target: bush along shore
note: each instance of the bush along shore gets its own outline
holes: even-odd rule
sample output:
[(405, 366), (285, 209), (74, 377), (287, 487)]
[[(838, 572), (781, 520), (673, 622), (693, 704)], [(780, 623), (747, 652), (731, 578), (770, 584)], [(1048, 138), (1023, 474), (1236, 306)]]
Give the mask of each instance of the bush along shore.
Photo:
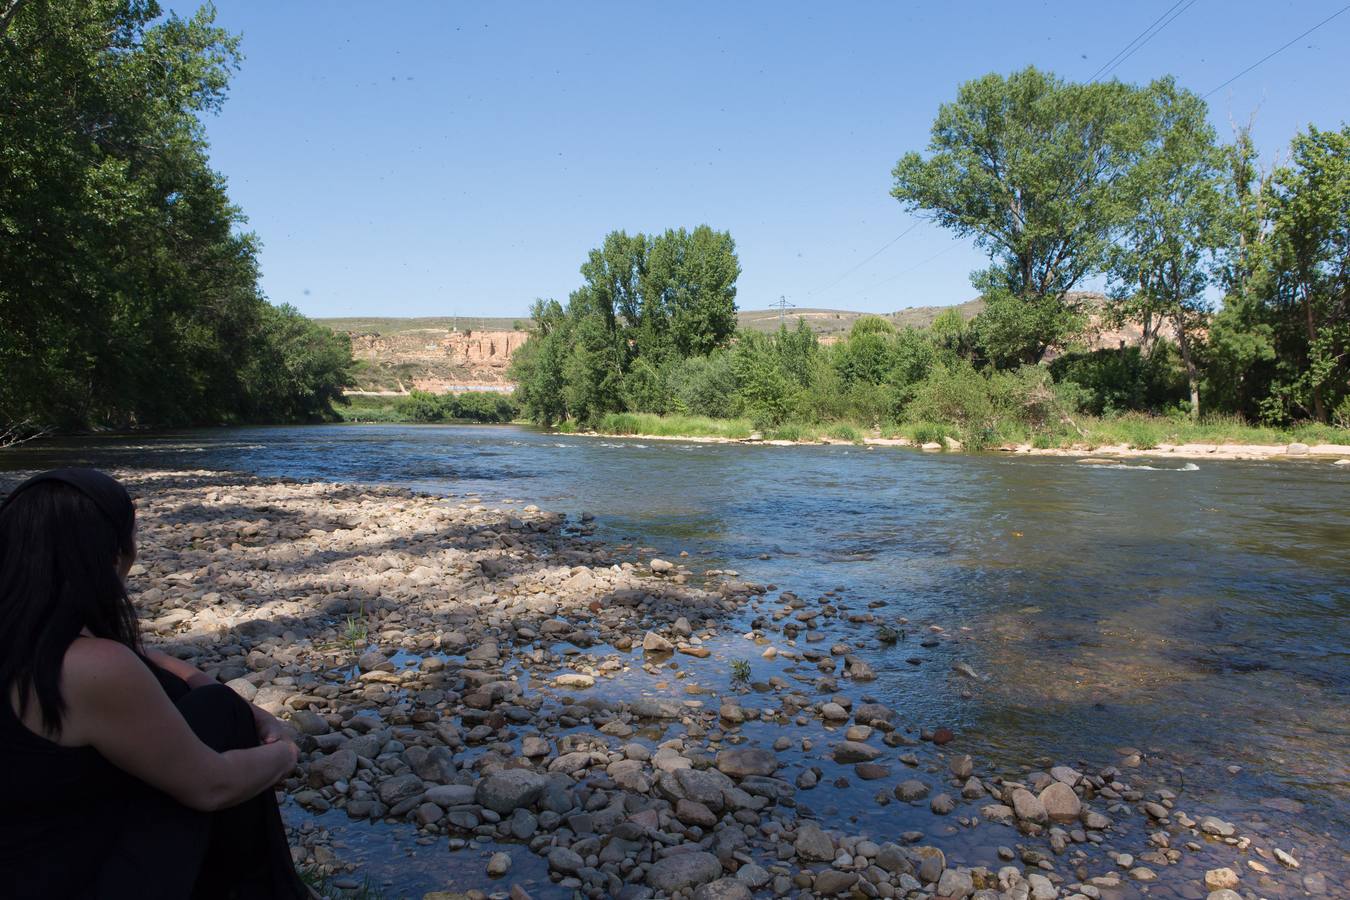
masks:
[[(301, 765), (282, 785), (296, 858), (326, 885), (358, 884), (371, 873), (343, 855), (356, 819), (416, 837), (394, 864), (402, 872), (424, 867), (430, 898), (831, 896), (1033, 900), (1133, 897), (1143, 893), (1211, 899), (1346, 894), (1343, 856), (1292, 819), (1235, 823), (1191, 804), (1153, 751), (1103, 749), (1110, 762), (1096, 767), (1045, 757), (1010, 772), (970, 756), (961, 733), (877, 702), (868, 692), (875, 673), (855, 650), (878, 641), (910, 642), (917, 659), (934, 647), (959, 648), (966, 637), (951, 623), (905, 621), (903, 599), (852, 600), (842, 588), (812, 599), (640, 547), (599, 542), (589, 514), (572, 519), (517, 502), (495, 508), (392, 488), (263, 480), (208, 472), (121, 472), (139, 501), (142, 555), (130, 578), (146, 637), (289, 721), (301, 736)], [(831, 628), (854, 629), (855, 642), (827, 645)], [(975, 675), (959, 661), (953, 678)]]

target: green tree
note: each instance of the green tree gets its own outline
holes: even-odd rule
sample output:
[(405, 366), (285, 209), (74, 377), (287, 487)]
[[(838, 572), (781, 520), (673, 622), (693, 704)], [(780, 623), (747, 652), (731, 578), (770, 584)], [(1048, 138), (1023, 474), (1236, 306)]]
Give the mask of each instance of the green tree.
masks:
[(1147, 152), (1124, 180), (1135, 214), (1128, 220), (1111, 255), (1115, 300), (1112, 311), (1115, 322), (1136, 321), (1143, 325), (1143, 352), (1150, 356), (1161, 329), (1169, 328), (1177, 343), (1189, 386), (1191, 419), (1198, 420), (1201, 410), (1199, 365), (1193, 345), (1211, 310), (1204, 294), (1209, 282), (1209, 270), (1224, 237), (1225, 208), (1220, 183), (1219, 157), (1204, 102), (1195, 94), (1178, 88), (1166, 78), (1148, 89), (1155, 108), (1154, 138)]
[(733, 367), (738, 385), (738, 396), (756, 428), (769, 428), (782, 424), (788, 417), (794, 385), (784, 373), (781, 358), (770, 337), (757, 332), (743, 332), (733, 350)]
[(735, 284), (741, 270), (730, 233), (715, 231), (705, 224), (690, 232), (684, 229), (672, 230), (650, 239), (647, 260), (647, 276), (643, 283), (644, 306), (652, 310), (650, 321), (659, 321), (668, 332), (673, 350), (681, 357), (704, 355), (727, 344), (736, 329)]
[(229, 201), (222, 177), (210, 169), (202, 117), (219, 109), (238, 56), (238, 39), (215, 26), (209, 5), (189, 18), (161, 17), (157, 3), (114, 0), (12, 0), (6, 6), (0, 48), (0, 372), (0, 421), (29, 421), (71, 427), (145, 425), (327, 415), (350, 376), (351, 357), (339, 339), (312, 329), (291, 310), (271, 308), (257, 290), (256, 240), (238, 231), (244, 217)]
[(986, 321), (976, 328), (989, 356), (1000, 365), (1038, 361), (1048, 347), (1066, 342), (1081, 320), (1070, 293), (1087, 276), (1105, 267), (1110, 241), (1129, 211), (1117, 184), (1139, 159), (1149, 134), (1149, 110), (1143, 90), (1120, 83), (1071, 84), (1030, 67), (1006, 77), (994, 73), (961, 85), (955, 102), (942, 105), (932, 128), (928, 158), (909, 152), (895, 166), (893, 196), (911, 210), (924, 210), (939, 224), (989, 252), (994, 265), (972, 279), (987, 301)]
[(534, 327), (530, 336), (513, 356), (509, 375), (516, 383), (515, 400), (529, 419), (546, 426), (550, 426), (566, 418), (567, 412), (563, 394), (565, 383), (563, 370), (567, 344), (568, 323), (561, 305), (552, 300), (536, 300), (532, 308)]
[(691, 230), (670, 230), (653, 237), (612, 231), (580, 267), (584, 282), (569, 297), (565, 310), (556, 303), (535, 304), (535, 329), (513, 364), (523, 410), (536, 422), (550, 424), (568, 419), (589, 423), (609, 412), (623, 410), (664, 411), (670, 407), (670, 378), (682, 359), (709, 354), (728, 345), (735, 328), (735, 281), (740, 271), (731, 236), (703, 225)]
[(1319, 422), (1329, 422), (1329, 410), (1350, 391), (1350, 267), (1350, 125), (1335, 131), (1322, 131), (1310, 126), (1308, 132), (1294, 138), (1291, 163), (1276, 173), (1272, 185), (1270, 257), (1272, 268), (1272, 305), (1289, 312), (1301, 320), (1302, 338), (1299, 350), (1302, 370), (1290, 385), (1292, 401)]

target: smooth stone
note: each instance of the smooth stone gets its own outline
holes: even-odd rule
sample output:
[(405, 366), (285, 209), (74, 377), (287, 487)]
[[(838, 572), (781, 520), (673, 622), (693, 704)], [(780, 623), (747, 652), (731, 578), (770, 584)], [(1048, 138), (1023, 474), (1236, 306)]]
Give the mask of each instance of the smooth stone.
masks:
[(737, 878), (721, 878), (703, 885), (696, 889), (693, 895), (694, 900), (751, 900), (753, 894), (749, 887)]
[(927, 796), (930, 790), (928, 785), (918, 779), (909, 779), (896, 786), (893, 793), (897, 799), (908, 802), (915, 801)]
[(646, 881), (647, 885), (655, 890), (669, 893), (701, 885), (719, 878), (723, 871), (721, 863), (716, 856), (706, 852), (696, 851), (675, 853), (655, 862), (647, 872)]
[(1045, 823), (1049, 817), (1044, 806), (1036, 796), (1024, 788), (1019, 788), (1014, 791), (1011, 799), (1013, 808), (1018, 818), (1035, 823)]
[(816, 824), (811, 822), (805, 822), (798, 825), (794, 846), (797, 856), (806, 860), (827, 862), (833, 860), (835, 855), (834, 841)]
[(490, 774), (482, 779), (477, 786), (475, 797), (478, 804), (506, 816), (516, 808), (532, 806), (541, 796), (548, 781), (544, 775), (521, 769), (510, 769)]
[(566, 874), (575, 874), (585, 865), (585, 861), (579, 854), (565, 847), (554, 847), (547, 853), (547, 861), (550, 869)]
[(724, 774), (737, 778), (752, 776), (770, 776), (779, 768), (779, 760), (773, 752), (760, 748), (738, 747), (719, 751), (715, 759), (716, 768)]
[(838, 896), (851, 890), (858, 880), (858, 875), (853, 872), (846, 872), (833, 869), (828, 869), (817, 874), (813, 886), (814, 892), (819, 896)]
[(1049, 819), (1056, 822), (1065, 823), (1077, 821), (1081, 812), (1081, 801), (1072, 788), (1064, 781), (1056, 781), (1045, 788), (1037, 797)]

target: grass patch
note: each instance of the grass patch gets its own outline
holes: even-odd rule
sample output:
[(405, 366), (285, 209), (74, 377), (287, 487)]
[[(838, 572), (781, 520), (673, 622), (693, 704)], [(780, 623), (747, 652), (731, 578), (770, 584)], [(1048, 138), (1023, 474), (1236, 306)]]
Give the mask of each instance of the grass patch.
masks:
[(744, 439), (749, 437), (753, 429), (748, 419), (733, 419), (721, 420), (704, 417), (676, 415), (664, 416), (648, 413), (611, 413), (604, 416), (596, 425), (595, 431), (615, 435), (669, 437), (715, 437), (731, 439)]
[(335, 404), (334, 408), (342, 422), (352, 423), (367, 423), (400, 424), (411, 422), (400, 402), (403, 398), (398, 396), (371, 396), (353, 395), (347, 397), (348, 404)]
[(1205, 418), (1196, 424), (1185, 418), (1159, 417), (1131, 414), (1112, 418), (1087, 419), (1078, 423), (1089, 435), (1085, 442), (1097, 446), (1109, 444), (1123, 444), (1140, 449), (1151, 449), (1163, 444), (1256, 444), (1279, 445), (1297, 441), (1309, 444), (1350, 442), (1350, 430), (1315, 424), (1303, 424), (1285, 428), (1250, 425), (1237, 418), (1220, 416)]
[(946, 438), (953, 435), (951, 429), (947, 426), (940, 424), (927, 422), (913, 424), (908, 430), (908, 438), (914, 443), (920, 445), (931, 443), (944, 444)]
[(828, 427), (825, 432), (831, 439), (847, 441), (854, 443), (862, 443), (864, 438), (862, 431), (857, 427), (851, 424), (845, 423), (840, 423)]
[[(1249, 445), (1254, 444), (1278, 445), (1298, 441), (1310, 444), (1350, 444), (1350, 430), (1327, 426), (1306, 424), (1287, 428), (1253, 426), (1232, 417), (1213, 417), (1194, 424), (1185, 418), (1130, 414), (1113, 417), (1074, 416), (1073, 423), (1052, 421), (1035, 428), (1015, 418), (1001, 418), (977, 429), (962, 428), (946, 423), (929, 421), (886, 423), (878, 430), (881, 438), (903, 438), (917, 445), (933, 442), (945, 444), (948, 439), (959, 439), (968, 451), (987, 449), (1006, 444), (1028, 444), (1038, 449), (1123, 445), (1142, 450), (1184, 443)], [(607, 434), (634, 436), (747, 438), (754, 430), (749, 419), (714, 419), (705, 417), (640, 413), (612, 413), (602, 418), (594, 430)], [(789, 422), (762, 431), (764, 439), (809, 443), (825, 438), (863, 443), (871, 430), (854, 422), (811, 423)], [(561, 423), (556, 430), (567, 433), (577, 430), (573, 423)]]

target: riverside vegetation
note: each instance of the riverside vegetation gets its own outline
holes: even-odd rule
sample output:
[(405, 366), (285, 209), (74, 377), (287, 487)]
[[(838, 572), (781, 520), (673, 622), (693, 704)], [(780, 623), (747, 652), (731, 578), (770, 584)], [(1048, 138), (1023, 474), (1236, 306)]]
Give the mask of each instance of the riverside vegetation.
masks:
[[(1047, 446), (1119, 436), (1148, 447), (1174, 434), (1258, 438), (1240, 427), (1253, 421), (1287, 436), (1344, 440), (1350, 421), (1350, 130), (1309, 129), (1293, 139), (1288, 164), (1262, 172), (1247, 132), (1219, 146), (1200, 98), (1165, 78), (1143, 87), (1117, 83), (1072, 84), (1030, 68), (1007, 77), (992, 74), (965, 84), (938, 113), (928, 154), (907, 153), (894, 170), (894, 197), (989, 252), (991, 265), (971, 277), (986, 305), (970, 323), (952, 311), (925, 330), (897, 330), (880, 317), (859, 319), (845, 340), (824, 347), (804, 324), (769, 335), (734, 330), (737, 260), (731, 235), (705, 227), (653, 236), (612, 232), (580, 268), (584, 283), (561, 303), (536, 302), (533, 335), (514, 360), (517, 396), (528, 417), (541, 424), (627, 432), (639, 423), (659, 434), (686, 427), (697, 433), (947, 433), (974, 447), (1012, 440)], [(1079, 341), (1093, 317), (1103, 323), (1140, 323), (1144, 337), (1137, 347), (1089, 351)], [(1092, 307), (1079, 288), (1091, 277), (1106, 279), (1107, 301)], [(681, 417), (662, 422), (633, 413)]]
[(0, 20), (0, 402), (0, 444), (36, 431), (327, 419), (351, 377), (352, 358), (348, 340), (312, 323), (293, 308), (269, 304), (258, 290), (257, 238), (236, 230), (245, 220), (226, 194), (224, 177), (210, 168), (202, 116), (219, 109), (239, 58), (237, 38), (214, 26), (210, 6), (185, 19), (172, 14), (162, 21), (155, 2), (26, 2), (5, 2)]
[[(300, 734), (301, 766), (283, 785), (295, 856), (334, 894), (370, 881), (355, 858), (344, 858), (353, 819), (413, 830), (418, 838), (395, 866), (452, 888), (425, 895), (431, 899), (537, 896), (745, 898), (766, 895), (1037, 900), (1136, 897), (1345, 896), (1339, 851), (1326, 843), (1292, 844), (1287, 826), (1268, 821), (1235, 823), (1192, 807), (1162, 753), (1121, 746), (1114, 763), (1090, 770), (1047, 758), (1018, 771), (994, 770), (963, 750), (963, 734), (875, 701), (867, 692), (875, 673), (856, 651), (879, 644), (922, 664), (930, 653), (959, 653), (975, 636), (937, 621), (908, 621), (903, 600), (866, 599), (839, 588), (811, 598), (630, 545), (599, 543), (587, 513), (571, 519), (527, 505), (496, 509), (387, 487), (281, 481), (207, 472), (119, 472), (139, 499), (142, 555), (130, 579), (147, 638), (288, 720)], [(905, 827), (875, 830), (844, 814), (856, 804), (893, 808)], [(953, 676), (979, 691), (980, 675), (958, 660)]]

